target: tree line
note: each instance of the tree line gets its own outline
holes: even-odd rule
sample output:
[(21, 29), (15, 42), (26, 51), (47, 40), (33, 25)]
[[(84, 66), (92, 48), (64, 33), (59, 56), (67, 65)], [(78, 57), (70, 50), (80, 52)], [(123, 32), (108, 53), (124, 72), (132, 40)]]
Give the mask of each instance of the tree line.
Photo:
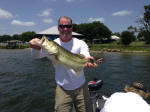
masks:
[(27, 31), (29, 32), (25, 32), (21, 34), (15, 34), (11, 36), (12, 35), (4, 35), (0, 36), (0, 42), (4, 42), (12, 40), (21, 40), (19, 41), (27, 42), (33, 38), (36, 33), (33, 31)]
[[(111, 35), (115, 35), (120, 37), (120, 43), (125, 45), (129, 45), (132, 42), (136, 40), (143, 41), (145, 41), (146, 44), (150, 44), (150, 5), (143, 6), (145, 11), (143, 15), (144, 16), (139, 17), (136, 22), (141, 26), (137, 28), (132, 26), (129, 26), (126, 31), (120, 32), (122, 33), (117, 32), (113, 33), (112, 32), (107, 26), (102, 23), (98, 21), (92, 22), (94, 23), (89, 23), (73, 24), (73, 31), (84, 35), (85, 39), (90, 41), (91, 43), (93, 39), (97, 39), (102, 43), (108, 43), (112, 42)], [(28, 31), (21, 34), (15, 34), (11, 36), (9, 35), (4, 35), (0, 36), (0, 42), (5, 42), (9, 40), (20, 40), (24, 42), (27, 42), (33, 38), (36, 33), (33, 31)]]

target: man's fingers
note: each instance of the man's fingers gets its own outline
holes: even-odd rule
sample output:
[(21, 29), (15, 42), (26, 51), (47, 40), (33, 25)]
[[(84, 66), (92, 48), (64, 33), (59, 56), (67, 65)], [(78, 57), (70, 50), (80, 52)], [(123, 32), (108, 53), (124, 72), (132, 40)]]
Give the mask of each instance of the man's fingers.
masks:
[(36, 41), (37, 42), (41, 40), (37, 38), (35, 38), (29, 41), (29, 45), (33, 48), (39, 50), (41, 49), (41, 47), (36, 45)]
[(87, 57), (84, 59), (90, 60), (94, 60), (94, 57)]
[(40, 48), (42, 47), (38, 46), (33, 45), (32, 48), (39, 50), (42, 49)]
[(84, 65), (88, 68), (94, 68), (98, 66), (98, 64), (94, 63), (87, 63)]

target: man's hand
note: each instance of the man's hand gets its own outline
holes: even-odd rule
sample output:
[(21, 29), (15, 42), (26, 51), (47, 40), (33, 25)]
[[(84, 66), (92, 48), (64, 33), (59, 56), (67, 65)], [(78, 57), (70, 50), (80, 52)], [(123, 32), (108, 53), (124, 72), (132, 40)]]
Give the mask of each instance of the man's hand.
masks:
[[(85, 67), (90, 68), (95, 68), (99, 65), (97, 63), (93, 63), (87, 62), (85, 65)], [(94, 57), (88, 57), (84, 59), (90, 60), (94, 60)]]
[(40, 50), (41, 48), (41, 47), (36, 45), (35, 40), (37, 42), (41, 40), (39, 38), (35, 38), (29, 41), (29, 45), (34, 49)]

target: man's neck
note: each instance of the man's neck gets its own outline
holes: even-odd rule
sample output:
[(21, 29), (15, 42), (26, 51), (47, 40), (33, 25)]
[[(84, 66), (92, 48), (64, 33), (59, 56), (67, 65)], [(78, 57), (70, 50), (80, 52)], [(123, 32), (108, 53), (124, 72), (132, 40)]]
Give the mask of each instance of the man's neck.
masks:
[(64, 38), (60, 36), (60, 40), (63, 42), (68, 42), (72, 40), (72, 36), (68, 37), (69, 38)]

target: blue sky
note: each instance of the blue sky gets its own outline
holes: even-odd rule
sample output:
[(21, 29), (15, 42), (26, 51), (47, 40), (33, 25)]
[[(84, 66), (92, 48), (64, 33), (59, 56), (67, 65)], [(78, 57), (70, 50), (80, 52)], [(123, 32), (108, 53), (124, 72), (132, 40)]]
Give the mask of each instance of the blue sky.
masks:
[(106, 25), (112, 32), (121, 32), (127, 29), (130, 25), (134, 26), (138, 26), (137, 22), (136, 24), (137, 17), (141, 16), (144, 12), (144, 5), (148, 5), (150, 4), (150, 0), (0, 0), (0, 35), (7, 34), (11, 35), (14, 34), (19, 34), (28, 31), (34, 31), (37, 33), (53, 26), (57, 25), (58, 18), (61, 16), (69, 16), (73, 19), (73, 23), (79, 24), (82, 23), (89, 23), (93, 21), (100, 21)]

